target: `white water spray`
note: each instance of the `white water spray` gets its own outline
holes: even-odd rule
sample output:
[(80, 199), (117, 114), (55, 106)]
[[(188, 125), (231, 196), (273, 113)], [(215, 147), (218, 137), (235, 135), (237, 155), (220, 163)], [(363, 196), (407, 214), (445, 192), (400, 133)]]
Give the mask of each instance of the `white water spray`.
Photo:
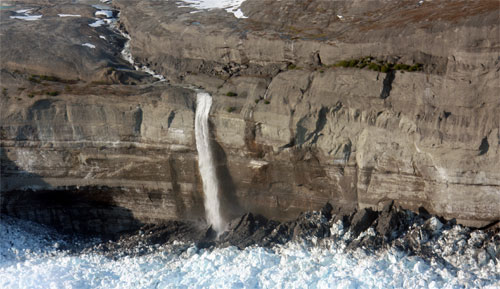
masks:
[(195, 127), (196, 145), (198, 153), (198, 163), (203, 185), (204, 197), (204, 202), (207, 220), (212, 227), (218, 234), (225, 230), (225, 225), (220, 213), (220, 205), (218, 197), (218, 182), (216, 174), (213, 155), (210, 142), (208, 117), (212, 103), (212, 98), (209, 93), (199, 92), (197, 95), (197, 103), (195, 121)]

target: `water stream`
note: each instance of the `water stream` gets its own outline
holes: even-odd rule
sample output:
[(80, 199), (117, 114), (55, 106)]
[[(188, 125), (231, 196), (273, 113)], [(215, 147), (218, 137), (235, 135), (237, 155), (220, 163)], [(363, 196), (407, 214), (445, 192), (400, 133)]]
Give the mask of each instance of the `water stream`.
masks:
[(225, 229), (225, 225), (220, 213), (220, 205), (218, 197), (219, 186), (216, 174), (214, 158), (210, 140), (210, 133), (208, 119), (210, 110), (212, 103), (212, 97), (207, 92), (197, 92), (197, 103), (195, 119), (195, 127), (196, 145), (198, 153), (198, 161), (201, 178), (203, 183), (204, 199), (204, 203), (207, 221), (217, 233), (222, 233)]
[[(195, 128), (196, 144), (199, 157), (198, 160), (201, 178), (202, 178), (204, 195), (204, 203), (207, 221), (217, 233), (222, 233), (225, 229), (225, 223), (220, 214), (220, 205), (218, 197), (219, 185), (216, 175), (214, 159), (211, 147), (209, 130), (208, 117), (212, 103), (212, 97), (207, 92), (197, 92), (197, 106), (195, 120)], [(112, 26), (123, 35), (127, 40), (121, 53), (123, 58), (129, 62), (136, 70), (141, 70), (150, 74), (160, 81), (165, 81), (165, 77), (155, 72), (145, 65), (139, 66), (134, 60), (130, 48), (130, 36), (119, 28), (117, 25)]]

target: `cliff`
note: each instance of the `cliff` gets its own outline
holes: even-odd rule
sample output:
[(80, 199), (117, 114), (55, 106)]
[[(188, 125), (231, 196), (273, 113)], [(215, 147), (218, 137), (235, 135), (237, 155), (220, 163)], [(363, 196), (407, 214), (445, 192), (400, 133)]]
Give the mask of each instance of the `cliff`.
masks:
[[(389, 202), (417, 211), (422, 205), (430, 212), (470, 225), (482, 226), (500, 219), (500, 55), (499, 6), (497, 1), (425, 1), (422, 6), (410, 1), (310, 1), (299, 4), (289, 1), (248, 1), (240, 7), (248, 18), (238, 18), (222, 9), (199, 12), (172, 2), (113, 1), (120, 13), (120, 27), (129, 33), (131, 51), (135, 59), (167, 77), (168, 81), (151, 83), (151, 77), (132, 70), (119, 53), (125, 39), (106, 27), (90, 29), (92, 10), (63, 29), (80, 32), (69, 47), (54, 50), (69, 39), (50, 35), (68, 19), (41, 17), (36, 27), (48, 27), (38, 32), (20, 20), (2, 17), (2, 56), (1, 156), (2, 160), (2, 212), (59, 225), (69, 230), (120, 231), (134, 224), (203, 217), (203, 194), (198, 170), (194, 133), (195, 91), (184, 87), (200, 87), (214, 95), (214, 103), (210, 116), (225, 218), (229, 219), (248, 211), (281, 220), (295, 218), (300, 211), (319, 209), (328, 201), (349, 209), (370, 207), (380, 209)], [(112, 40), (75, 57), (75, 48), (91, 36), (98, 40), (100, 35)], [(17, 45), (4, 39), (20, 39), (21, 34), (47, 44), (18, 53)], [(61, 9), (73, 9), (72, 4), (39, 7), (47, 15)], [(30, 74), (57, 76), (57, 80)]]

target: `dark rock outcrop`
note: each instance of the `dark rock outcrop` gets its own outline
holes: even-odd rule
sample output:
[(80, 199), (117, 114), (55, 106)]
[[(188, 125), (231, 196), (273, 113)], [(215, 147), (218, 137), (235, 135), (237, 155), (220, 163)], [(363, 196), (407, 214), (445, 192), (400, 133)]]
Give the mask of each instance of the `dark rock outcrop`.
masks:
[(84, 248), (93, 252), (100, 252), (112, 258), (125, 255), (145, 255), (159, 248), (168, 248), (169, 252), (188, 255), (197, 250), (234, 246), (240, 249), (255, 246), (265, 247), (274, 250), (289, 242), (305, 243), (309, 246), (333, 247), (344, 252), (363, 250), (369, 253), (380, 252), (384, 250), (399, 250), (401, 254), (416, 255), (432, 262), (439, 262), (451, 270), (461, 262), (473, 262), (479, 266), (500, 262), (500, 231), (497, 225), (484, 229), (474, 229), (457, 225), (454, 220), (444, 220), (428, 214), (417, 214), (395, 206), (391, 203), (386, 206), (382, 212), (378, 213), (366, 208), (344, 216), (328, 215), (332, 208), (329, 203), (321, 211), (304, 213), (294, 220), (286, 222), (280, 222), (269, 220), (262, 216), (249, 213), (233, 220), (226, 231), (217, 237), (213, 230), (199, 222), (183, 222), (173, 221), (161, 224), (144, 226), (134, 233), (123, 235), (116, 240), (97, 244)]

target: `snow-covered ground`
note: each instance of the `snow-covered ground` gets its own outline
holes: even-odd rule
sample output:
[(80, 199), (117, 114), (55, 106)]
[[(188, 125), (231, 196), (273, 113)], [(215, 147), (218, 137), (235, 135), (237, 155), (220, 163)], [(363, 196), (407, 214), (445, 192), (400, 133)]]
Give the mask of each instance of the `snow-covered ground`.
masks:
[(187, 7), (193, 7), (199, 9), (225, 9), (227, 12), (232, 13), (238, 18), (247, 18), (243, 13), (240, 8), (241, 4), (246, 0), (181, 0), (190, 5)]
[(28, 222), (4, 217), (0, 223), (0, 288), (500, 288), (500, 273), (494, 264), (481, 267), (472, 267), (465, 264), (461, 267), (445, 267), (440, 263), (401, 253), (394, 248), (375, 254), (360, 250), (345, 254), (338, 241), (326, 243), (322, 246), (312, 247), (297, 243), (290, 243), (270, 249), (256, 247), (239, 250), (234, 247), (210, 250), (198, 249), (194, 246), (188, 246), (187, 250), (180, 251), (171, 245), (148, 249), (150, 253), (139, 257), (123, 256), (116, 259), (108, 258), (96, 251), (76, 254), (64, 250), (70, 244), (48, 228)]

